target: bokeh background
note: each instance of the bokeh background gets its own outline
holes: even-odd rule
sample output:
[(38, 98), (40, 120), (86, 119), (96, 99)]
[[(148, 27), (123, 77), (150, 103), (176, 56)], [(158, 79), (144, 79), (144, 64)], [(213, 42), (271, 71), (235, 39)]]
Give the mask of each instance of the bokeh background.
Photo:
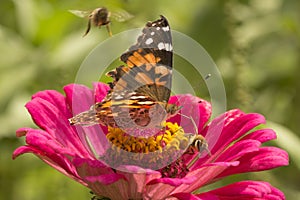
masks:
[[(228, 108), (240, 108), (247, 112), (260, 112), (269, 120), (266, 126), (276, 129), (279, 140), (268, 143), (286, 149), (290, 155), (290, 165), (270, 171), (239, 175), (228, 178), (212, 187), (245, 179), (269, 181), (285, 193), (288, 200), (300, 199), (300, 141), (299, 137), (300, 123), (300, 17), (300, 0), (259, 0), (229, 1), (159, 0), (146, 1), (134, 0), (97, 1), (61, 0), (8, 0), (0, 2), (0, 140), (0, 199), (12, 200), (69, 199), (90, 199), (89, 190), (62, 175), (32, 155), (25, 155), (13, 161), (11, 157), (13, 150), (24, 143), (24, 138), (15, 138), (15, 129), (26, 126), (35, 127), (23, 105), (30, 100), (31, 95), (41, 90), (54, 89), (62, 92), (62, 86), (73, 82), (80, 65), (89, 52), (101, 42), (109, 37), (104, 27), (99, 30), (93, 27), (91, 31), (86, 37), (82, 38), (88, 21), (72, 14), (67, 10), (92, 10), (97, 7), (105, 6), (113, 12), (126, 11), (134, 17), (121, 23), (112, 19), (111, 29), (114, 34), (133, 28), (143, 27), (146, 21), (155, 20), (161, 13), (167, 17), (173, 29), (188, 35), (203, 46), (216, 63), (222, 75), (226, 89)], [(181, 58), (175, 56), (174, 67), (193, 82), (199, 96), (208, 100), (211, 99), (202, 80), (193, 76), (193, 72), (184, 66), (189, 64)]]

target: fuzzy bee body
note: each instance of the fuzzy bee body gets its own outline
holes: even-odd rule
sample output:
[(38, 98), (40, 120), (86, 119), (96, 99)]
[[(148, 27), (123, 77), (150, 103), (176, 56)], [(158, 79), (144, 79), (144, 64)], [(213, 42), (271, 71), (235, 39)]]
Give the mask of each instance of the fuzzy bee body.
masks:
[(194, 139), (193, 141), (188, 148), (186, 152), (189, 154), (193, 154), (198, 152), (200, 154), (205, 151), (207, 151), (210, 156), (211, 154), (208, 148), (208, 144), (205, 138), (201, 135), (197, 135)]
[(82, 18), (87, 17), (88, 17), (88, 23), (87, 28), (84, 35), (82, 36), (86, 36), (89, 32), (91, 28), (92, 24), (97, 27), (101, 28), (101, 26), (106, 26), (109, 36), (112, 36), (112, 33), (110, 29), (110, 19), (111, 17), (117, 21), (122, 22), (131, 18), (132, 18), (132, 15), (127, 12), (123, 10), (122, 10), (118, 12), (111, 12), (105, 7), (101, 7), (97, 8), (92, 11), (68, 10), (72, 13), (77, 16)]

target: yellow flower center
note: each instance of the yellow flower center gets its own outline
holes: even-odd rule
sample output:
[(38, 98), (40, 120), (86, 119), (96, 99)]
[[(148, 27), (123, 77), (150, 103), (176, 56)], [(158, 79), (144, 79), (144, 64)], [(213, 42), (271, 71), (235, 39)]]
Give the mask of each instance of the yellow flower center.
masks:
[[(107, 138), (111, 143), (111, 148), (108, 149), (104, 158), (103, 159), (109, 164), (114, 166), (123, 165), (135, 165), (143, 167), (151, 168), (155, 167), (160, 168), (160, 166), (164, 166), (175, 160), (187, 149), (191, 139), (191, 134), (185, 134), (184, 129), (176, 123), (167, 122), (163, 123), (163, 127), (157, 135), (146, 138), (142, 137), (138, 137), (132, 136), (122, 130), (123, 129), (109, 127), (108, 131)], [(146, 165), (151, 164), (151, 167)]]
[(163, 127), (159, 135), (146, 138), (140, 137), (136, 137), (129, 135), (121, 129), (109, 127), (108, 131), (107, 138), (112, 144), (116, 148), (135, 153), (145, 153), (154, 152), (163, 148), (163, 147), (181, 149), (188, 144), (188, 138), (185, 134), (182, 127), (177, 124), (178, 123), (165, 122)]

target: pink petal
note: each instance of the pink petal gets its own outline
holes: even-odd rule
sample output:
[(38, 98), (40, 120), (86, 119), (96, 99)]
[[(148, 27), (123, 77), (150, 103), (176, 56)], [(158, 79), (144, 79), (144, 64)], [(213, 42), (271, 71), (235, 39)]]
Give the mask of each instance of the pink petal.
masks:
[(227, 161), (227, 162), (236, 160), (246, 154), (251, 152), (255, 152), (259, 150), (259, 146), (262, 144), (260, 142), (256, 140), (252, 140), (248, 139), (249, 140), (245, 140), (239, 141), (234, 144), (224, 151), (215, 161), (219, 161), (219, 162), (223, 161)]
[(37, 97), (32, 100), (26, 104), (26, 108), (27, 108), (36, 124), (47, 132), (44, 134), (50, 136), (46, 136), (53, 139), (60, 143), (60, 145), (67, 147), (71, 149), (75, 152), (85, 156), (89, 156), (87, 150), (82, 144), (76, 133), (70, 125), (68, 120), (64, 116), (62, 112), (56, 106), (45, 100)]
[(189, 176), (191, 177), (179, 178), (162, 178), (154, 179), (148, 182), (146, 188), (146, 195), (152, 199), (163, 199), (165, 198), (174, 191), (175, 188), (181, 185), (189, 185), (194, 182), (197, 178), (196, 176)]
[(21, 146), (14, 150), (12, 157), (14, 159), (15, 159), (19, 156), (26, 153), (31, 153), (38, 154), (42, 155), (43, 153), (43, 152), (39, 150), (29, 146)]
[(193, 176), (189, 176), (191, 177), (181, 178), (165, 178), (155, 179), (147, 183), (147, 185), (151, 185), (159, 183), (162, 183), (173, 186), (177, 186), (176, 187), (182, 184), (190, 184), (194, 182), (197, 178)]
[(91, 155), (94, 154), (97, 156), (102, 156), (105, 152), (105, 150), (109, 147), (110, 143), (107, 139), (106, 135), (108, 131), (107, 127), (105, 127), (98, 125), (88, 126), (84, 126), (76, 125), (75, 128), (77, 134), (80, 138), (80, 140), (88, 151), (89, 151)]
[(105, 97), (109, 89), (110, 89), (109, 86), (100, 82), (95, 82), (97, 83), (93, 83), (94, 94), (95, 102), (101, 102)]
[(76, 168), (79, 175), (84, 178), (94, 176), (96, 177), (101, 175), (108, 174), (115, 174), (115, 172), (109, 167), (97, 160), (93, 160), (84, 158), (74, 158), (73, 160), (73, 164)]
[(199, 168), (197, 170), (202, 168), (206, 168), (210, 166), (218, 166), (229, 167), (234, 166), (232, 167), (238, 166), (240, 162), (238, 161), (229, 161), (225, 162), (216, 162), (208, 163), (204, 164)]
[[(214, 119), (201, 133), (205, 138), (208, 144), (209, 149), (212, 154), (212, 157), (209, 157), (206, 153), (205, 156), (200, 157), (194, 167), (196, 168), (203, 163), (211, 162), (211, 160), (215, 160), (218, 156), (222, 154), (225, 149), (232, 143), (247, 134), (247, 132), (259, 124), (264, 122), (263, 116), (256, 114), (246, 114), (236, 109), (235, 110), (231, 110), (220, 116)], [(190, 159), (188, 156), (186, 160)]]
[(31, 129), (33, 130), (28, 131), (27, 135), (26, 136), (26, 143), (33, 149), (41, 156), (51, 160), (59, 166), (67, 171), (70, 171), (70, 173), (73, 173), (73, 168), (71, 167), (70, 169), (70, 161), (68, 157), (72, 157), (77, 153), (70, 149), (64, 147), (55, 140), (49, 137), (49, 136), (46, 131)]
[[(67, 103), (72, 110), (72, 112), (75, 115), (81, 112), (88, 110), (95, 103), (96, 99), (100, 100), (107, 93), (108, 85), (100, 83), (96, 84), (95, 82), (94, 86), (95, 94), (93, 94), (92, 90), (85, 86), (76, 84), (71, 84), (64, 87), (64, 90), (66, 94), (66, 99)], [(71, 126), (76, 133), (80, 139), (86, 149), (91, 153), (90, 146), (87, 141), (88, 139), (97, 154), (101, 156), (107, 147), (107, 138), (106, 140), (107, 127), (99, 125), (85, 127), (79, 126)]]
[(204, 128), (204, 126), (208, 121), (211, 115), (211, 104), (204, 100), (198, 97), (193, 96), (189, 94), (183, 94), (185, 95), (180, 95), (172, 96), (170, 99), (169, 103), (171, 103), (176, 104), (182, 106), (180, 112), (182, 115), (179, 114), (169, 119), (168, 121), (180, 123), (179, 124), (184, 127), (186, 133), (194, 133), (195, 131), (195, 127), (193, 126), (193, 122), (191, 122), (191, 118), (196, 124), (199, 132)]
[(98, 160), (91, 160), (78, 158), (74, 160), (74, 164), (76, 165), (78, 174), (82, 177), (96, 195), (100, 196), (104, 196), (113, 199), (117, 199), (117, 197), (121, 198), (128, 199), (128, 183), (126, 177), (122, 174), (115, 173), (111, 168), (104, 165)]
[(83, 182), (83, 180), (78, 175), (75, 170), (75, 169), (70, 162), (70, 161), (63, 157), (54, 155), (45, 155), (45, 151), (39, 149), (31, 146), (22, 146), (18, 148), (13, 152), (13, 159), (17, 158), (16, 157), (25, 153), (32, 153), (34, 154), (46, 163), (51, 166), (58, 171), (67, 176), (82, 184), (86, 186), (87, 184)]
[(270, 129), (259, 129), (261, 130), (257, 130), (250, 133), (243, 138), (242, 137), (243, 141), (245, 139), (251, 139), (256, 140), (262, 143), (275, 139), (276, 139), (276, 132), (275, 134), (274, 130)]
[[(244, 141), (240, 141), (231, 146), (223, 152), (222, 152), (220, 156), (219, 156), (216, 154), (211, 156), (211, 157), (205, 159), (212, 160), (215, 162), (231, 162), (236, 160), (241, 157), (245, 154), (250, 152), (254, 152), (259, 150), (259, 145), (260, 147), (261, 143), (255, 140), (242, 140)], [(194, 169), (193, 170), (203, 167), (201, 166), (207, 166), (207, 163), (211, 163), (209, 162), (203, 162), (203, 159), (198, 159), (190, 169)]]
[[(103, 163), (98, 160), (92, 160), (92, 159), (76, 157), (72, 161), (75, 167), (76, 166), (78, 168), (82, 167), (87, 168), (85, 167), (92, 168), (96, 168), (97, 173), (96, 176), (97, 175), (105, 173), (112, 173), (113, 171), (112, 169)], [(92, 173), (86, 173), (90, 175), (94, 175), (96, 174)], [(100, 169), (101, 169), (101, 171), (97, 170)], [(109, 171), (104, 171), (104, 170), (108, 170)], [(87, 170), (86, 168), (85, 170)]]
[(190, 193), (175, 193), (177, 194), (173, 194), (170, 196), (175, 197), (179, 200), (221, 200), (217, 197), (212, 195), (210, 196), (207, 195), (206, 197), (202, 198)]
[[(207, 192), (195, 195), (201, 199), (205, 200), (207, 199), (212, 200), (210, 199), (229, 200), (229, 199), (234, 200), (285, 200), (285, 197), (283, 193), (266, 182), (252, 181), (241, 181), (243, 182), (239, 182), (228, 185), (224, 187)], [(173, 195), (176, 196), (176, 194)]]
[(82, 112), (87, 110), (95, 103), (94, 96), (92, 90), (87, 87), (83, 85), (75, 84), (71, 84), (66, 86), (65, 85), (64, 89), (66, 96), (66, 100), (67, 104), (71, 110), (74, 116), (75, 115)]
[(207, 132), (206, 139), (209, 145), (210, 150), (212, 154), (220, 154), (225, 149), (234, 141), (238, 139), (247, 133), (247, 132), (260, 124), (264, 123), (266, 121), (262, 115), (253, 113), (251, 114), (245, 114), (237, 110), (233, 110), (228, 112), (224, 115), (217, 118), (210, 123), (206, 129)]
[[(138, 166), (130, 165), (122, 165), (117, 168), (117, 173), (121, 173), (125, 176), (128, 181), (129, 185), (129, 189), (128, 190), (130, 194), (131, 199), (142, 199), (144, 194), (145, 195), (147, 196), (143, 197), (147, 199), (148, 195), (146, 191), (146, 189), (150, 190), (148, 184), (149, 183), (154, 180), (161, 178), (161, 176), (160, 172), (149, 169), (142, 168)], [(156, 189), (158, 188), (153, 187)]]
[(125, 176), (128, 181), (129, 184), (128, 185), (129, 189), (128, 189), (131, 199), (142, 199), (143, 195), (142, 195), (145, 191), (146, 184), (149, 178), (149, 180), (152, 180), (156, 176), (160, 176), (159, 172), (155, 175), (150, 175), (150, 176), (145, 173), (131, 173), (119, 172), (121, 173)]
[(19, 137), (26, 136), (27, 132), (33, 128), (22, 127), (24, 128), (20, 128), (16, 130), (16, 136)]
[(65, 98), (62, 94), (54, 90), (44, 90), (46, 91), (42, 91), (38, 92), (32, 96), (32, 99), (39, 98), (40, 98), (50, 103), (51, 104), (56, 106), (58, 110), (60, 110), (63, 116), (64, 116), (67, 118), (71, 117), (71, 114), (67, 107), (66, 103)]
[(229, 168), (227, 169), (216, 178), (218, 178), (231, 175), (231, 174), (235, 174), (248, 172), (259, 171), (267, 170), (282, 166), (287, 166), (289, 163), (288, 154), (284, 150), (274, 147), (261, 147), (263, 148), (259, 148), (259, 151), (253, 152), (246, 154), (238, 160), (242, 163), (238, 166), (233, 168)]
[(122, 179), (126, 180), (123, 175), (112, 173), (114, 174), (105, 174), (97, 176), (85, 176), (87, 177), (83, 178), (89, 182), (93, 183), (98, 182), (103, 185), (108, 185), (116, 182), (120, 180), (121, 179)]
[(93, 192), (96, 195), (102, 197), (102, 196), (108, 198), (112, 200), (125, 199), (130, 199), (130, 195), (128, 191), (128, 182), (121, 178), (117, 178), (112, 181), (114, 183), (108, 184), (101, 184), (101, 182), (108, 177), (105, 177), (110, 175), (101, 175), (103, 176), (95, 177), (91, 178), (91, 182), (90, 183), (87, 179), (88, 186)]
[(186, 176), (185, 178), (192, 177), (197, 177), (196, 181), (193, 182), (187, 185), (188, 184), (183, 184), (176, 187), (174, 191), (171, 193), (176, 193), (184, 191), (187, 192), (192, 192), (197, 189), (202, 187), (202, 186), (210, 183), (214, 178), (220, 174), (229, 167), (233, 166), (234, 167), (239, 165), (239, 161), (235, 161), (231, 162), (222, 162), (208, 163), (204, 165), (200, 168), (195, 170), (190, 171)]

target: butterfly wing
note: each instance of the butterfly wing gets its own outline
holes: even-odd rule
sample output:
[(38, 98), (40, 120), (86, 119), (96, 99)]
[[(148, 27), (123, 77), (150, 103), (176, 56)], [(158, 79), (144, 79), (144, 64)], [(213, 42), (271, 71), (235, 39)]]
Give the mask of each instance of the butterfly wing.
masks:
[[(161, 18), (153, 22), (148, 22), (139, 37), (137, 43), (129, 48), (128, 51), (121, 55), (120, 59), (127, 65), (121, 66), (106, 74), (114, 79), (110, 84), (111, 89), (102, 102), (97, 103), (88, 111), (81, 113), (70, 119), (71, 124), (91, 125), (97, 123), (114, 127), (116, 119), (134, 119), (135, 123), (142, 126), (147, 126), (150, 122), (154, 124), (158, 124), (165, 118), (165, 110), (156, 103), (167, 103), (169, 99), (171, 90), (172, 66), (172, 41), (170, 28), (168, 22), (165, 17), (161, 16)], [(157, 114), (155, 120), (151, 120), (151, 114), (149, 108), (154, 105), (156, 106), (155, 110)], [(129, 122), (125, 121), (125, 125)]]
[(143, 30), (141, 35), (138, 38), (137, 43), (129, 48), (128, 51), (121, 55), (120, 59), (127, 65), (125, 66), (121, 66), (112, 71), (108, 72), (107, 75), (115, 79), (110, 85), (116, 93), (117, 91), (132, 90), (148, 96), (159, 102), (168, 102), (171, 90), (172, 74), (172, 59), (173, 55), (172, 50), (172, 41), (170, 28), (168, 22), (162, 15), (160, 19), (153, 22), (148, 22)]

